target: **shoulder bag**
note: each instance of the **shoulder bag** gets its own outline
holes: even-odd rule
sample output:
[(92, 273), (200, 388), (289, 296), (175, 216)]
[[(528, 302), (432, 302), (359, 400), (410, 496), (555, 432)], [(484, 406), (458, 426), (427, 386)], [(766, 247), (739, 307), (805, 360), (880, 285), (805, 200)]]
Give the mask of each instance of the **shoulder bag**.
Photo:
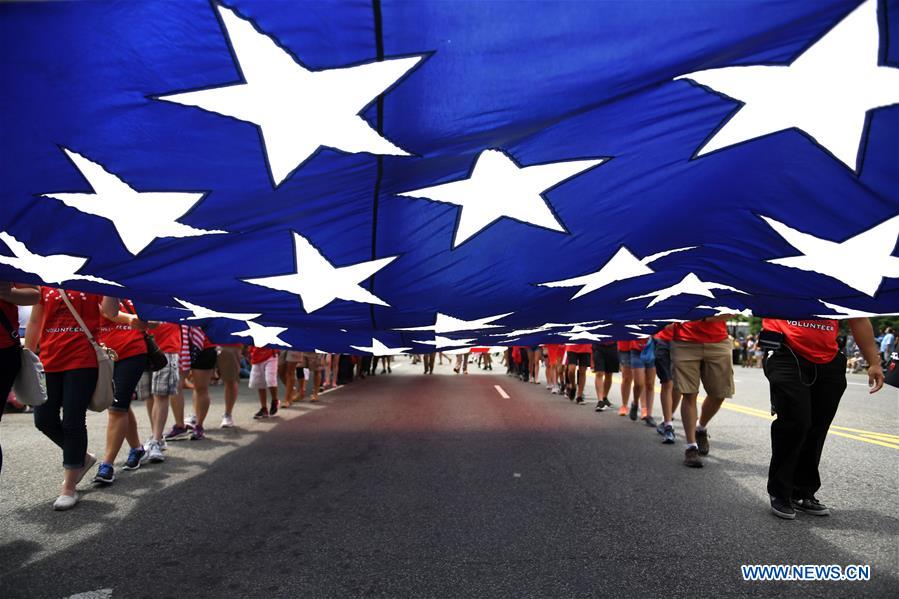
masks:
[(116, 355), (114, 351), (98, 344), (78, 313), (72, 305), (64, 289), (59, 289), (60, 296), (63, 300), (96, 352), (98, 365), (98, 374), (97, 383), (89, 404), (89, 409), (96, 412), (106, 411), (114, 400), (114, 359)]
[(19, 348), (21, 364), (18, 374), (14, 382), (13, 389), (18, 401), (23, 404), (35, 407), (42, 405), (47, 401), (46, 378), (42, 363), (37, 355), (28, 349), (22, 347), (18, 335), (4, 314), (0, 310), (0, 322), (9, 332), (15, 347)]

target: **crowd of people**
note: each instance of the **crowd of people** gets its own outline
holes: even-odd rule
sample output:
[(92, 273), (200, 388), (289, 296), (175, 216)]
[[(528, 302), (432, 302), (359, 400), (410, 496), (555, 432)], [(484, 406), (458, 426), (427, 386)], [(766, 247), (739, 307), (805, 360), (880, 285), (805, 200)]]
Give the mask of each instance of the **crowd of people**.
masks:
[[(46, 376), (46, 402), (34, 408), (34, 426), (61, 449), (64, 480), (53, 509), (69, 510), (80, 500), (76, 487), (100, 460), (93, 482), (108, 486), (116, 481), (115, 463), (125, 442), (129, 448), (122, 470), (136, 470), (146, 463), (163, 463), (169, 442), (206, 439), (205, 428), (211, 405), (209, 389), (214, 379), (224, 386), (224, 408), (220, 428), (232, 428), (241, 374), (249, 361), (249, 388), (258, 391), (257, 420), (269, 418), (307, 396), (316, 403), (322, 390), (359, 378), (392, 372), (392, 357), (322, 354), (301, 347), (287, 350), (216, 343), (200, 327), (140, 320), (130, 300), (47, 287), (0, 282), (0, 416), (22, 364), (17, 306), (33, 306), (25, 331), (24, 347), (40, 356)], [(588, 367), (595, 373), (596, 412), (615, 408), (609, 398), (615, 372), (621, 374), (619, 415), (655, 428), (666, 445), (676, 443), (673, 417), (679, 406), (684, 435), (684, 466), (700, 469), (711, 449), (709, 427), (724, 400), (734, 395), (734, 342), (726, 327), (727, 314), (667, 326), (651, 337), (595, 343), (512, 346), (502, 358), (508, 373), (536, 385), (542, 368), (548, 390), (583, 405)], [(770, 383), (772, 411), (778, 415), (771, 428), (772, 454), (767, 484), (773, 513), (792, 520), (796, 509), (822, 516), (830, 512), (814, 495), (820, 486), (818, 467), (824, 440), (846, 385), (847, 357), (836, 320), (764, 320), (761, 333), (746, 344), (754, 359), (758, 351)], [(98, 384), (99, 351), (91, 341), (96, 338), (113, 358), (114, 399), (108, 409), (105, 451), (99, 458), (88, 452), (86, 414)], [(883, 385), (882, 359), (888, 359), (895, 341), (891, 330), (876, 341), (868, 318), (848, 319), (854, 343), (867, 362), (872, 393)], [(471, 354), (482, 369), (492, 370), (492, 358), (487, 347), (457, 354), (452, 365), (456, 374), (467, 374)], [(151, 438), (141, 442), (133, 400), (144, 400)], [(433, 374), (435, 359), (451, 359), (435, 351), (415, 357), (426, 375)], [(660, 385), (661, 422), (653, 417), (656, 380)], [(184, 392), (190, 389), (193, 412), (186, 417)], [(283, 403), (278, 392), (281, 384), (286, 388)], [(699, 406), (700, 386), (707, 396)], [(165, 432), (170, 411), (173, 423)]]

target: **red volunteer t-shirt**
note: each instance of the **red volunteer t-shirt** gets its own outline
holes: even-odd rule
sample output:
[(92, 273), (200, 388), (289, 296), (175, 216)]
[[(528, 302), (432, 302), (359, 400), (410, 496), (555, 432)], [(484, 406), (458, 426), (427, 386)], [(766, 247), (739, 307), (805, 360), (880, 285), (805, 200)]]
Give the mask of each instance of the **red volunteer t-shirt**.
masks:
[(683, 322), (679, 324), (674, 328), (674, 340), (685, 342), (698, 343), (718, 343), (728, 339), (728, 333), (725, 321), (700, 321)]
[(655, 338), (660, 341), (664, 341), (669, 342), (674, 339), (674, 329), (675, 325), (672, 323), (664, 328), (655, 335)]
[(565, 348), (568, 352), (577, 353), (592, 353), (592, 345), (588, 343), (589, 344), (566, 344)]
[(262, 348), (251, 346), (249, 350), (250, 362), (252, 364), (260, 364), (274, 357), (278, 354), (278, 351), (270, 348)]
[[(19, 323), (18, 320), (18, 309), (16, 305), (4, 300), (0, 300), (0, 311), (2, 311), (10, 325), (13, 328), (12, 333), (18, 336)], [(6, 349), (13, 346), (13, 339), (9, 331), (5, 330), (5, 326), (0, 326), (0, 349)]]
[[(40, 331), (40, 357), (46, 372), (59, 372), (82, 368), (97, 368), (97, 359), (95, 350), (60, 296), (65, 291), (42, 286), (40, 303), (43, 307)], [(101, 317), (99, 307), (102, 298), (95, 294), (88, 294), (70, 290), (67, 294), (73, 306), (96, 339), (99, 333)]]
[(181, 330), (180, 325), (172, 323), (161, 323), (158, 327), (150, 331), (155, 339), (157, 344), (162, 352), (167, 353), (179, 353), (181, 349)]
[(788, 346), (799, 355), (812, 363), (821, 364), (828, 363), (834, 359), (839, 350), (837, 339), (839, 328), (837, 320), (790, 320), (764, 319), (762, 326), (766, 330), (782, 333)]
[[(117, 353), (119, 361), (125, 359), (147, 353), (146, 343), (141, 332), (131, 328), (130, 324), (117, 323), (101, 316), (99, 341)], [(124, 299), (119, 305), (119, 311), (131, 314), (136, 314), (131, 300)]]

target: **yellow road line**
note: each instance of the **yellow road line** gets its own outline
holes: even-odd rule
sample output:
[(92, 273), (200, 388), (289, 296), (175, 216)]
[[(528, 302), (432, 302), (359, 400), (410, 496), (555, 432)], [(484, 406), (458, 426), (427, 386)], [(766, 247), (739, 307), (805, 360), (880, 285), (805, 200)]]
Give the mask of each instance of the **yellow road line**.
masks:
[[(899, 435), (869, 431), (836, 425), (831, 425), (829, 434), (893, 449), (899, 450)], [(769, 411), (733, 403), (728, 399), (720, 406), (725, 409), (743, 414), (758, 417), (770, 421), (775, 420)], [(620, 376), (616, 374), (612, 379), (617, 385), (621, 382)], [(661, 388), (656, 385), (656, 391), (661, 393)], [(594, 376), (591, 371), (588, 376)]]

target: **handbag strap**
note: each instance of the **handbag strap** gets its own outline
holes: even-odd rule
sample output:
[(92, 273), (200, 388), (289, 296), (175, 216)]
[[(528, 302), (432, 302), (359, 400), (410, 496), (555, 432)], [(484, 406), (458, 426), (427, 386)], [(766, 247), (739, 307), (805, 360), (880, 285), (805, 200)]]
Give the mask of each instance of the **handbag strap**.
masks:
[(85, 324), (78, 312), (76, 311), (68, 297), (66, 291), (63, 289), (59, 289), (60, 296), (63, 300), (76, 321), (91, 343), (95, 348), (99, 347), (93, 336)]

